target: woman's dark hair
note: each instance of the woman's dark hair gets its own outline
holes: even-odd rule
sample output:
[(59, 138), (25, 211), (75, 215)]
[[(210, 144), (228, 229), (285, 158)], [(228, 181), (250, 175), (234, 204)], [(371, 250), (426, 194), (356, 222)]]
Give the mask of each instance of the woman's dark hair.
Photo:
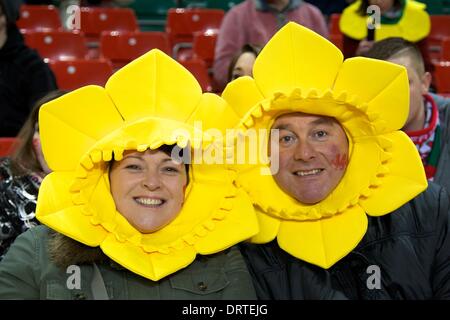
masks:
[[(176, 159), (172, 159), (175, 161), (179, 160), (183, 162), (185, 166), (186, 175), (187, 179), (187, 183), (185, 184), (189, 184), (189, 165), (191, 164), (190, 147), (181, 148), (176, 145), (177, 144), (169, 145), (165, 145), (165, 144), (156, 149), (163, 152), (167, 155), (172, 158), (172, 153), (174, 150), (174, 148), (178, 148), (175, 150), (176, 154)], [(114, 161), (110, 161), (109, 164), (109, 170), (111, 170), (111, 167)]]
[[(357, 11), (358, 14), (362, 16), (366, 16), (367, 14), (367, 9), (369, 6), (369, 0), (362, 0), (360, 6)], [(404, 0), (394, 0), (393, 8), (398, 9), (400, 9), (402, 6), (403, 1), (406, 1)]]
[[(178, 158), (179, 156), (181, 160), (184, 160), (185, 167), (187, 179), (187, 185), (189, 182), (189, 164), (191, 163), (190, 152), (190, 148), (188, 147), (182, 148), (178, 147), (178, 145), (174, 144), (176, 145), (162, 145), (157, 149), (163, 152), (169, 156), (172, 157), (172, 153), (174, 148), (177, 148), (176, 152)], [(178, 159), (173, 159), (176, 160), (180, 160)]]
[(235, 54), (230, 62), (228, 70), (228, 74), (227, 78), (229, 82), (233, 80), (233, 70), (237, 62), (237, 61), (242, 54), (247, 53), (247, 52), (252, 53), (257, 57), (260, 52), (262, 48), (259, 46), (254, 45), (250, 44), (244, 44), (240, 50), (240, 51)]
[(14, 150), (11, 156), (11, 169), (14, 175), (20, 175), (25, 174), (28, 172), (42, 172), (42, 168), (37, 158), (33, 148), (33, 137), (36, 129), (36, 125), (38, 122), (38, 118), (40, 107), (44, 104), (65, 94), (68, 91), (56, 90), (50, 92), (36, 102), (33, 107), (28, 117), (17, 136), (16, 142), (13, 148)]

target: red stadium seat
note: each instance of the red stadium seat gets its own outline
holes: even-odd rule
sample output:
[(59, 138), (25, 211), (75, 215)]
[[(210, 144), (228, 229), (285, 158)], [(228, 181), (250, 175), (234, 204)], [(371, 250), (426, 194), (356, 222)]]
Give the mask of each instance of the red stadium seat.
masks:
[(107, 32), (101, 34), (100, 43), (100, 48), (101, 56), (112, 61), (114, 69), (119, 68), (152, 49), (157, 48), (169, 55), (171, 54), (167, 35), (162, 32), (128, 32), (120, 33), (116, 32), (106, 33)]
[(450, 36), (450, 15), (430, 15), (431, 23), (431, 30), (429, 35), (427, 38), (427, 44), (430, 52), (433, 56), (437, 56), (432, 53), (441, 51), (441, 43), (443, 39)]
[(86, 59), (88, 52), (83, 34), (76, 31), (72, 32), (58, 31), (51, 31), (47, 32), (28, 32), (24, 34), (26, 44), (37, 50), (43, 59), (58, 60), (63, 60)]
[(209, 76), (208, 71), (206, 64), (203, 60), (197, 59), (193, 59), (185, 61), (180, 61), (181, 64), (195, 76), (201, 87), (204, 93), (205, 92), (211, 92), (212, 90), (211, 80)]
[(215, 47), (217, 36), (217, 31), (207, 31), (205, 32), (197, 33), (194, 35), (193, 50), (195, 57), (202, 59), (206, 62), (208, 68), (212, 67), (214, 60)]
[(17, 138), (13, 137), (0, 137), (0, 157), (10, 156), (13, 151), (13, 148)]
[(443, 39), (441, 43), (441, 60), (446, 61), (450, 61), (450, 37), (447, 37)]
[(81, 7), (81, 30), (89, 40), (98, 41), (103, 31), (139, 31), (137, 19), (133, 10), (128, 8), (91, 7)]
[(224, 15), (224, 11), (220, 9), (208, 9), (194, 8), (190, 9), (176, 8), (172, 8), (168, 10), (166, 26), (166, 32), (168, 33), (171, 46), (173, 46), (178, 43), (193, 43), (194, 32), (202, 32), (211, 29), (219, 29)]
[(52, 5), (22, 5), (20, 8), (20, 17), (17, 21), (17, 25), (21, 32), (36, 31), (47, 31), (51, 30), (56, 31), (62, 31), (62, 26), (58, 9)]
[(434, 75), (436, 86), (437, 92), (440, 93), (450, 93), (450, 64), (449, 60), (444, 62), (434, 63)]
[(343, 35), (339, 27), (340, 14), (335, 13), (330, 16), (329, 26), (330, 40), (330, 41), (340, 49), (342, 50), (343, 48)]
[(106, 82), (113, 72), (112, 67), (110, 62), (106, 60), (74, 60), (70, 61), (50, 61), (49, 65), (55, 74), (59, 88), (65, 90), (73, 90), (86, 85), (91, 85), (89, 84), (104, 86)]

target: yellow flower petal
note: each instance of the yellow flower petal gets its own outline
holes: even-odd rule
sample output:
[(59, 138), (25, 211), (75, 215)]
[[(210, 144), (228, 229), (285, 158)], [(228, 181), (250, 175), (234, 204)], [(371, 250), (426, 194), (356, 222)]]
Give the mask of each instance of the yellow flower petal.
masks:
[(343, 60), (343, 56), (340, 50), (331, 43), (316, 33), (295, 23), (290, 22), (277, 32), (266, 45), (261, 52), (255, 62), (253, 70), (253, 75), (259, 89), (266, 98), (271, 97), (277, 92), (290, 92), (297, 88), (304, 89), (314, 88), (319, 91), (324, 92), (332, 87), (336, 76)]
[(193, 110), (199, 102), (202, 96), (201, 88), (194, 76), (182, 66), (167, 55), (156, 49), (154, 49), (138, 58), (112, 75), (105, 86), (107, 92), (111, 97), (120, 113), (125, 121), (134, 121), (149, 115), (158, 115), (163, 118), (178, 120), (183, 122), (188, 119)]
[(333, 90), (339, 92), (344, 90), (350, 95), (354, 95), (356, 99), (356, 105), (360, 105), (368, 103), (367, 110), (367, 114), (377, 114), (377, 118), (383, 119), (386, 123), (385, 133), (394, 130), (398, 130), (402, 128), (407, 118), (409, 110), (408, 106), (409, 96), (404, 94), (398, 94), (398, 92), (407, 92), (409, 87), (406, 69), (402, 66), (384, 61), (357, 57), (348, 59), (344, 62), (336, 80)]
[(50, 167), (54, 171), (67, 171), (74, 170), (82, 157), (90, 147), (96, 143), (98, 139), (123, 124), (123, 120), (103, 88), (96, 86), (88, 86), (64, 95), (43, 105), (40, 110), (39, 117), (40, 137), (45, 158)]
[(256, 206), (255, 209), (257, 215), (259, 227), (259, 233), (252, 237), (250, 241), (254, 243), (266, 243), (271, 241), (276, 238), (279, 230), (280, 224), (280, 219), (271, 216), (263, 212)]
[(378, 216), (386, 214), (393, 211), (403, 205), (403, 204), (416, 196), (427, 188), (427, 182), (423, 166), (419, 155), (415, 146), (407, 135), (400, 131), (384, 135), (384, 136), (392, 141), (392, 147), (390, 151), (392, 154), (392, 159), (388, 160), (386, 165), (389, 170), (385, 177), (381, 178), (383, 184), (378, 188), (372, 189), (373, 195), (359, 202), (369, 215)]
[(336, 215), (331, 218), (314, 221), (304, 221), (300, 222), (284, 220), (281, 223), (277, 239), (281, 248), (295, 257), (323, 268), (328, 268), (345, 256), (356, 247), (363, 237), (367, 229), (368, 219), (362, 208), (358, 206), (354, 206), (343, 213)]
[(192, 247), (186, 247), (179, 251), (174, 250), (167, 254), (163, 254), (156, 252), (152, 254), (145, 254), (143, 249), (128, 242), (123, 243), (119, 243), (111, 233), (101, 245), (102, 251), (113, 260), (135, 273), (151, 280), (156, 281), (190, 264), (195, 258), (196, 254)]
[(205, 238), (199, 240), (195, 247), (198, 253), (203, 254), (210, 254), (218, 251), (217, 244), (220, 243), (223, 250), (239, 242), (246, 240), (258, 232), (259, 228), (253, 207), (247, 194), (241, 189), (233, 200), (233, 210), (228, 213), (223, 221), (215, 221), (216, 228), (214, 233)]
[[(256, 85), (255, 81), (251, 78), (247, 76), (243, 76), (229, 83), (226, 87), (222, 93), (222, 97), (230, 104), (240, 118), (244, 118), (249, 111), (259, 103), (264, 98)], [(242, 90), (247, 93), (244, 95), (238, 94)], [(236, 88), (238, 91), (237, 93)]]

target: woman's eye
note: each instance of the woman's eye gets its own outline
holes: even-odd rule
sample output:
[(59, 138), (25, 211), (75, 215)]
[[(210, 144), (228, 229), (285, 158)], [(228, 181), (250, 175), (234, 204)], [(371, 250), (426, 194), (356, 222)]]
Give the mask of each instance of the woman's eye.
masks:
[(142, 168), (138, 165), (134, 164), (129, 164), (128, 166), (127, 164), (125, 168), (131, 170), (139, 170)]
[(171, 173), (175, 173), (179, 172), (179, 169), (174, 167), (166, 167), (162, 169), (165, 171)]

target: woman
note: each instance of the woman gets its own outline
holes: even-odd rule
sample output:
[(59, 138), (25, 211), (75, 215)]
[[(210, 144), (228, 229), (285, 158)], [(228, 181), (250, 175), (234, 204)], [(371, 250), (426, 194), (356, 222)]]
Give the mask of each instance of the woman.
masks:
[(211, 94), (202, 94), (200, 86), (190, 73), (161, 51), (152, 50), (115, 73), (104, 87), (90, 86), (79, 89), (45, 105), (40, 113), (40, 124), (44, 155), (52, 171), (44, 180), (40, 190), (37, 217), (45, 226), (37, 227), (18, 238), (0, 265), (0, 298), (63, 299), (253, 299), (255, 295), (251, 280), (239, 251), (233, 245), (252, 236), (258, 229), (251, 203), (245, 193), (233, 185), (234, 173), (223, 166), (195, 163), (185, 167), (189, 162), (188, 143), (196, 151), (211, 147), (207, 140), (201, 139), (203, 132), (193, 126), (195, 121), (201, 121), (204, 130), (216, 125), (223, 129), (237, 118), (220, 98)]
[(0, 158), (0, 261), (11, 244), (18, 235), (32, 227), (38, 224), (35, 215), (36, 204), (39, 187), (43, 179), (50, 171), (43, 157), (40, 143), (38, 125), (38, 113), (40, 108), (43, 104), (56, 98), (65, 93), (62, 91), (55, 91), (49, 93), (36, 103), (24, 125), (18, 135), (14, 153), (10, 158)]
[(252, 71), (255, 60), (259, 53), (261, 48), (257, 46), (249, 44), (245, 44), (237, 54), (232, 58), (228, 71), (228, 83), (235, 79), (242, 76), (252, 76)]
[[(431, 28), (430, 18), (428, 14), (425, 10), (425, 4), (411, 0), (358, 0), (343, 11), (339, 23), (340, 29), (344, 35), (343, 52), (346, 58), (362, 54), (370, 49), (374, 42), (391, 37), (401, 37), (411, 42), (417, 43), (426, 62), (429, 62), (429, 58), (426, 40)], [(368, 29), (368, 17), (376, 18), (374, 22), (380, 25), (375, 29)], [(375, 16), (377, 12), (370, 8), (379, 8), (380, 17)]]

